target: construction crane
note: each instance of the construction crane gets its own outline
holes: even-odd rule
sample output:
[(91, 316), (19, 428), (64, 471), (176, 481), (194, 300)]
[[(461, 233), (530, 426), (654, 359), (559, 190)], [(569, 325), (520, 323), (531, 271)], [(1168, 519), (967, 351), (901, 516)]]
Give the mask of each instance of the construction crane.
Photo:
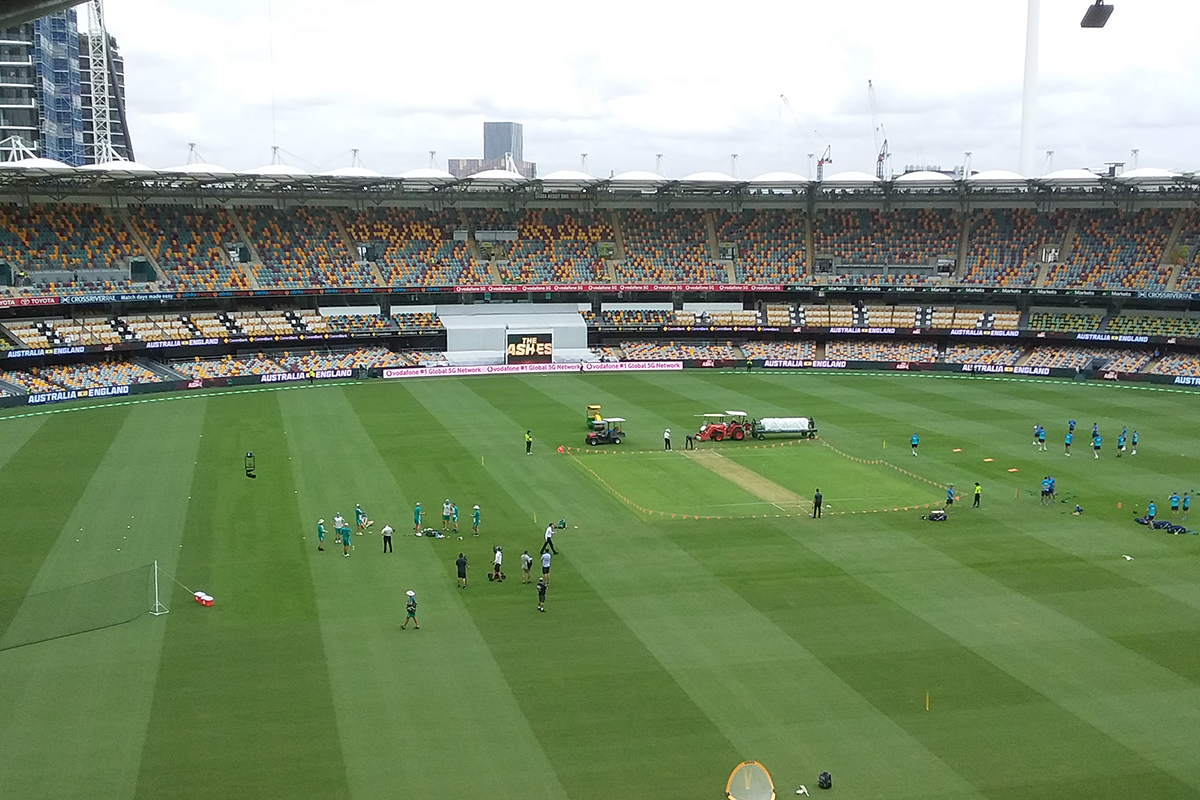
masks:
[[(819, 183), (823, 179), (824, 165), (833, 163), (831, 145), (827, 145), (816, 164), (816, 179)], [(785, 107), (792, 116), (797, 126), (809, 141), (811, 144), (812, 140), (808, 135), (797, 113), (784, 93), (779, 95)], [(818, 137), (823, 139), (818, 131), (814, 129), (813, 132)], [(811, 171), (811, 164), (812, 154), (809, 154)]]
[(868, 90), (872, 120), (874, 143), (877, 154), (876, 177), (884, 181), (890, 177), (890, 161), (891, 155), (885, 129), (879, 118), (875, 89), (872, 80), (868, 80)]

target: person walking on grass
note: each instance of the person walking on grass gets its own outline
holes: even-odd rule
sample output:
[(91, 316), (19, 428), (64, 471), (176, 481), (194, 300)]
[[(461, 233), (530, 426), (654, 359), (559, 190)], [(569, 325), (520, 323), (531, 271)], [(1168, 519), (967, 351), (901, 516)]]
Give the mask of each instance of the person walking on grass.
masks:
[(919, 443), (919, 437), (915, 432), (910, 439), (910, 443), (912, 451), (912, 456), (917, 456), (917, 450)]
[(1149, 521), (1149, 522), (1153, 523), (1156, 513), (1157, 509), (1156, 505), (1153, 501), (1149, 501), (1147, 508), (1146, 517)]
[(538, 602), (537, 606), (539, 612), (545, 612), (545, 598), (547, 586), (546, 580), (543, 578), (538, 581), (537, 586)]
[(1134, 429), (1131, 434), (1131, 455), (1136, 455), (1138, 442), (1138, 433), (1136, 429)]
[(533, 440), (530, 430), (527, 430), (524, 438), (526, 450), (526, 455), (531, 455), (531, 451)]
[(1047, 450), (1046, 443), (1045, 444), (1046, 434), (1045, 429), (1038, 425), (1037, 434), (1037, 440), (1040, 450), (1044, 451)]
[(1190, 506), (1190, 494), (1186, 491), (1182, 498), (1181, 504), (1182, 510), (1182, 520), (1188, 520), (1188, 513)]
[(671, 433), (669, 428), (664, 429), (664, 448), (667, 452), (671, 450)]
[(319, 518), (317, 526), (318, 546), (318, 551), (324, 551), (323, 544), (325, 536), (324, 520)]
[(541, 551), (544, 555), (548, 550), (555, 555), (557, 555), (557, 551), (553, 543), (553, 537), (554, 527), (552, 523), (547, 525), (544, 536), (544, 543)]
[(403, 630), (406, 629), (407, 623), (411, 619), (415, 624), (415, 628), (419, 630), (420, 626), (419, 621), (416, 615), (417, 603), (414, 590), (408, 590), (406, 593), (407, 597), (406, 608), (406, 617), (404, 623), (399, 627)]
[(1094, 453), (1094, 458), (1098, 459), (1102, 444), (1102, 438), (1098, 433), (1093, 436), (1092, 442)]
[(1070, 449), (1072, 444), (1073, 438), (1073, 432), (1068, 432), (1065, 437), (1065, 455), (1070, 457)]
[(468, 561), (463, 552), (460, 552), (456, 561), (458, 584), (459, 588), (467, 588), (467, 577)]
[(453, 503), (451, 510), (451, 517), (453, 525), (453, 532), (457, 534), (459, 530), (458, 525), (458, 516), (459, 518), (458, 508), (456, 503)]
[(345, 557), (349, 557), (350, 553), (350, 545), (351, 531), (349, 527), (345, 526), (340, 529), (341, 538)]
[(823, 505), (823, 496), (819, 488), (817, 488), (813, 498), (813, 518), (821, 518)]
[(389, 553), (393, 552), (392, 547), (392, 542), (393, 528), (389, 525), (385, 524), (381, 531), (383, 539), (383, 553)]
[(422, 511), (420, 503), (418, 501), (415, 505), (413, 514), (414, 520), (414, 532), (420, 532)]
[(521, 563), (522, 583), (530, 583), (531, 581), (530, 571), (533, 563), (533, 558), (526, 549), (521, 556)]
[(472, 519), (472, 525), (475, 537), (479, 535), (480, 513), (480, 506), (476, 504), (473, 508)]
[(1172, 492), (1169, 498), (1170, 509), (1173, 517), (1178, 516), (1180, 501), (1181, 499), (1177, 492)]
[(949, 484), (947, 488), (946, 499), (944, 506), (946, 512), (950, 510), (954, 502), (954, 491), (953, 484)]
[(548, 584), (551, 562), (551, 554), (547, 552), (543, 552), (541, 555), (542, 575), (541, 582)]
[(979, 508), (980, 506), (982, 489), (980, 484), (977, 480), (974, 485), (974, 496), (971, 508)]

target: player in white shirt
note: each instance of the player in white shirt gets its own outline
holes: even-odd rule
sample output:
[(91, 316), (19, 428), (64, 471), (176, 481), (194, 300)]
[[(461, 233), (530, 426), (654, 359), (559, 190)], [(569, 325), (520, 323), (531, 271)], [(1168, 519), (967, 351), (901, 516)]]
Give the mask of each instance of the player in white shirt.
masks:
[(448, 530), (452, 512), (452, 504), (448, 498), (443, 504), (442, 510), (443, 530)]
[(387, 553), (392, 551), (392, 540), (393, 528), (389, 525), (385, 525), (381, 531), (383, 538), (383, 552)]
[(544, 555), (548, 550), (555, 555), (557, 555), (557, 551), (552, 540), (554, 528), (553, 524), (549, 524), (545, 531), (545, 537), (544, 544), (541, 551)]

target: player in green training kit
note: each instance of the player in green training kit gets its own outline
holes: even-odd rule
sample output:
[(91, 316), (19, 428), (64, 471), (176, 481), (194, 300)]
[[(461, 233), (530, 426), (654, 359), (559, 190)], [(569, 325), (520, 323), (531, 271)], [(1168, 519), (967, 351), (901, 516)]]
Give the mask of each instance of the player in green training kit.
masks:
[(416, 613), (417, 602), (415, 598), (415, 592), (409, 589), (406, 593), (407, 597), (406, 610), (406, 617), (404, 623), (400, 626), (402, 630), (406, 629), (407, 623), (410, 619), (414, 621), (416, 629), (420, 628)]
[(419, 532), (421, 524), (421, 507), (419, 502), (416, 502), (414, 509), (414, 532)]
[(318, 545), (318, 551), (324, 551), (323, 544), (325, 536), (324, 520), (320, 518), (317, 525)]
[(356, 504), (355, 511), (356, 522), (358, 535), (362, 535), (365, 529), (369, 528), (373, 523), (367, 516), (359, 504)]
[(348, 557), (350, 554), (350, 544), (351, 532), (350, 528), (347, 526), (340, 529), (341, 538), (344, 550), (344, 556)]
[(479, 535), (478, 529), (480, 522), (480, 508), (478, 504), (473, 507), (472, 524), (475, 536)]
[(457, 533), (459, 529), (458, 526), (458, 508), (456, 503), (453, 503), (451, 511), (451, 516), (453, 524), (453, 532)]

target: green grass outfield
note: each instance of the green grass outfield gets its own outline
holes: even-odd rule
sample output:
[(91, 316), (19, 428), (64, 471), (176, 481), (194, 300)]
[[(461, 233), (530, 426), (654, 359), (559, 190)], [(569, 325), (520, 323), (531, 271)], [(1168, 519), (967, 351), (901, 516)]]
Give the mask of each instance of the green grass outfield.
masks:
[[(0, 643), (34, 597), (151, 563), (216, 600), (204, 609), (165, 577), (171, 613), (0, 652), (0, 798), (715, 798), (740, 760), (765, 763), (782, 797), (829, 769), (840, 798), (1192, 798), (1200, 796), (1200, 558), (1200, 537), (1154, 533), (1130, 521), (1151, 497), (1167, 517), (1167, 495), (1200, 486), (1200, 394), (1112, 386), (978, 378), (687, 371), (683, 373), (432, 379), (158, 397), (0, 416)], [(697, 414), (739, 406), (757, 416), (813, 415), (825, 440), (766, 448), (759, 443), (704, 445), (724, 457), (716, 470), (681, 452)], [(378, 533), (355, 537), (349, 559), (331, 537), (316, 551), (315, 519), (352, 514), (355, 502), (396, 531), (394, 555), (382, 555)], [(517, 570), (522, 549), (537, 553), (546, 521), (565, 517), (544, 615)], [(585, 404), (627, 418), (628, 439), (610, 455), (555, 451), (583, 447)], [(807, 499), (818, 484), (831, 504), (824, 519), (765, 499), (719, 472), (726, 468)], [(445, 497), (458, 501), (464, 541), (412, 537), (412, 504), (419, 500), (436, 528)], [(944, 525), (919, 518), (952, 482), (963, 498)], [(408, 588), (417, 591), (422, 629), (397, 630)], [(508, 581), (496, 586), (484, 580), (493, 545), (503, 545)], [(1113, 457), (1122, 424), (1140, 431), (1138, 456)], [(1040, 506), (1036, 486), (1049, 471), (1067, 504)], [(456, 589), (453, 560), (464, 549), (473, 565), (469, 590)], [(1106, 438), (1100, 461), (1084, 446), (1093, 420)], [(1079, 420), (1074, 456), (1062, 455), (1067, 418)], [(1048, 428), (1048, 453), (1030, 446), (1035, 421)], [(470, 536), (470, 507), (482, 506), (482, 536)], [(982, 510), (967, 509), (974, 480), (984, 485)], [(253, 449), (259, 478), (244, 478), (241, 459)], [(662, 453), (662, 428), (670, 426), (677, 451)], [(534, 456), (524, 455), (525, 429), (535, 433)], [(922, 437), (917, 459), (906, 446), (914, 431)]]

